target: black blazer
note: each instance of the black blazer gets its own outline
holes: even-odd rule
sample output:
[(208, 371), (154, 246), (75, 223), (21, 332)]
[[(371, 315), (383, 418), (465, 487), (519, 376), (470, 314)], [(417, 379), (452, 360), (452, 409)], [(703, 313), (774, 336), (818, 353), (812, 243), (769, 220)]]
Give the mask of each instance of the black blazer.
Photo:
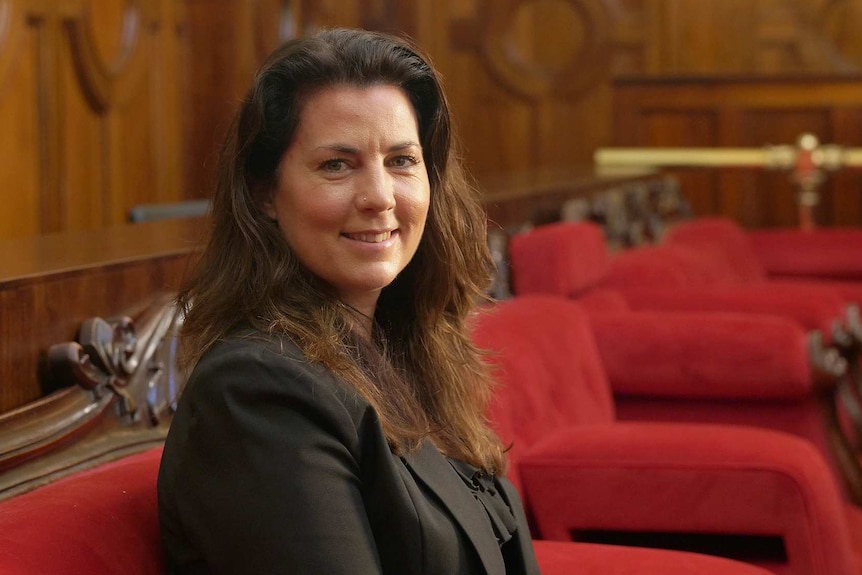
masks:
[(517, 534), (500, 548), (486, 513), (453, 467), (430, 443), (403, 458), (392, 455), (374, 410), (354, 391), (323, 368), (309, 363), (294, 345), (257, 335), (231, 338), (207, 352), (196, 367), (184, 391), (165, 446), (158, 481), (159, 507), (163, 543), (172, 573), (235, 573), (453, 575), (460, 574), (539, 575), (521, 503), (512, 485), (503, 479), (496, 484), (512, 509), (518, 525)]

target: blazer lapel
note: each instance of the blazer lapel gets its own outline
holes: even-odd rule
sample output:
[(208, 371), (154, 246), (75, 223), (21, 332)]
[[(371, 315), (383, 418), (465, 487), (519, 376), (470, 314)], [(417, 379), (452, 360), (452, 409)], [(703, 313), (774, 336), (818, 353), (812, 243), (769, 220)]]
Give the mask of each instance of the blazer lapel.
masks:
[(481, 514), (485, 512), (477, 503), (467, 487), (448, 462), (430, 442), (425, 442), (419, 450), (405, 456), (404, 460), (417, 478), (436, 494), (466, 534), (476, 550), (486, 571), (490, 575), (505, 574), (505, 568), (499, 546), (488, 524), (487, 518)]

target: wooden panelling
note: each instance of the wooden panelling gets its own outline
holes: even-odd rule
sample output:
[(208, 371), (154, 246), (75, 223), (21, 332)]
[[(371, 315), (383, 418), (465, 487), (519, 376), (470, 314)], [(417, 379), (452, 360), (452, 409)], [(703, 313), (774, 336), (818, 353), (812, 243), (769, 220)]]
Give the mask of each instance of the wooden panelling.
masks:
[(0, 189), (5, 201), (0, 214), (0, 238), (14, 238), (71, 230), (92, 229), (124, 222), (131, 207), (139, 203), (184, 199), (183, 168), (184, 153), (181, 114), (183, 61), (175, 57), (181, 50), (180, 26), (184, 16), (183, 3), (170, 1), (92, 0), (45, 2), (34, 0), (3, 0), (0, 4), (0, 121), (5, 128), (0, 133)]
[[(444, 77), (470, 169), (479, 177), (590, 165), (594, 149), (617, 142), (616, 120), (622, 112), (613, 106), (613, 79), (635, 75), (648, 78), (733, 76), (764, 77), (862, 74), (862, 0), (466, 0), (0, 0), (0, 198), (0, 239), (70, 230), (87, 229), (120, 223), (134, 204), (206, 197), (212, 192), (216, 150), (238, 101), (264, 57), (283, 40), (321, 27), (355, 26), (408, 34), (428, 51)], [(741, 198), (717, 197), (700, 182), (692, 202), (708, 210), (765, 210)], [(841, 222), (857, 221), (835, 202), (857, 215), (860, 201), (838, 185), (821, 207)], [(840, 126), (847, 133), (859, 127), (851, 117)], [(716, 129), (723, 133), (737, 120), (722, 119)], [(829, 109), (828, 114), (848, 114), (842, 109)], [(686, 88), (681, 97), (699, 97)], [(761, 220), (766, 216), (754, 214), (745, 221)]]
[[(618, 123), (618, 129), (623, 132), (628, 143), (620, 145), (671, 146), (701, 147), (716, 145), (719, 128), (717, 114), (712, 110), (695, 108), (682, 113), (675, 109), (659, 107), (644, 113), (634, 129), (630, 130)], [(695, 213), (713, 213), (718, 209), (719, 201), (716, 182), (710, 173), (699, 170), (690, 170), (674, 172)]]
[(36, 48), (39, 42), (39, 28), (35, 26), (25, 26), (18, 6), (7, 0), (0, 1), (0, 123), (3, 127), (0, 139), (0, 195), (3, 207), (0, 211), (0, 237), (21, 237), (37, 233), (40, 227), (41, 195), (40, 183), (45, 179), (40, 177), (40, 132), (38, 120), (36, 81), (39, 70), (39, 58)]
[(609, 75), (613, 39), (612, 16), (606, 3), (593, 1), (491, 2), (477, 0), (473, 2), (443, 4), (449, 8), (449, 41), (445, 56), (436, 58), (447, 81), (448, 91), (467, 151), (468, 164), (478, 177), (588, 164), (595, 142), (608, 138), (610, 113), (608, 92), (602, 89)]
[[(614, 104), (617, 114), (615, 143), (624, 146), (668, 146), (757, 147), (767, 145), (795, 144), (798, 137), (807, 132), (815, 134), (822, 143), (832, 143), (852, 147), (862, 146), (860, 123), (862, 116), (862, 82), (853, 78), (822, 79), (806, 78), (758, 80), (752, 79), (712, 78), (664, 81), (641, 78), (621, 81), (616, 84)], [(696, 213), (729, 215), (748, 227), (797, 225), (797, 212), (794, 188), (788, 173), (760, 171), (697, 171), (679, 172), (683, 193), (691, 200)], [(829, 178), (821, 189), (821, 200), (814, 212), (819, 225), (862, 225), (861, 198), (862, 172), (844, 171)], [(712, 189), (713, 202), (705, 201), (706, 188)]]
[(185, 272), (189, 256), (196, 250), (202, 231), (202, 222), (193, 220), (131, 225), (21, 239), (0, 241), (0, 414), (42, 396), (38, 376), (38, 359), (51, 345), (74, 340), (82, 320), (95, 316), (106, 318), (120, 314), (132, 314), (136, 306), (147, 305), (159, 294), (176, 290)]
[(570, 201), (584, 200), (579, 204), (584, 207), (595, 198), (615, 196), (635, 195), (648, 189), (665, 190), (665, 195), (670, 195), (672, 182), (657, 173), (635, 170), (601, 173), (580, 168), (562, 171), (549, 170), (505, 175), (480, 181), (478, 186), (485, 194), (484, 206), (488, 216), (490, 231), (503, 230), (510, 232), (526, 227), (550, 223), (568, 219), (586, 219), (594, 214), (584, 213), (581, 218), (570, 217), (565, 213), (567, 205), (573, 205)]

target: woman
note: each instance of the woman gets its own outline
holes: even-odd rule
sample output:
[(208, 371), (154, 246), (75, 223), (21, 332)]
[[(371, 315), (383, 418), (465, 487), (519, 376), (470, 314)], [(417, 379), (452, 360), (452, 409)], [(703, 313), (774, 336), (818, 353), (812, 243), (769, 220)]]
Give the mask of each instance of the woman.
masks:
[(172, 573), (473, 574), (538, 573), (520, 500), (505, 479), (503, 449), (483, 418), (491, 382), (465, 330), (465, 320), (490, 280), (484, 216), (460, 168), (446, 101), (436, 72), (414, 47), (398, 39), (364, 31), (332, 30), (285, 44), (265, 62), (237, 114), (221, 154), (211, 236), (194, 275), (178, 298), (187, 315), (181, 336), (183, 364), (195, 367), (182, 397), (164, 451), (158, 484), (162, 535)]

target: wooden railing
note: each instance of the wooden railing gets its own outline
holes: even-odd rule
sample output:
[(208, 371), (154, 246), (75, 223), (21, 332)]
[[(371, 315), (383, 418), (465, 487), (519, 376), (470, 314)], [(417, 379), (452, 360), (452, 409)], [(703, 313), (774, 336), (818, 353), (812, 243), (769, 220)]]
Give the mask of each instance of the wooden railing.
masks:
[(205, 223), (200, 220), (178, 220), (148, 224), (130, 225), (90, 232), (0, 242), (0, 499), (32, 488), (73, 471), (163, 442), (174, 406), (185, 376), (174, 369), (175, 335), (182, 319), (173, 305), (173, 296), (198, 245)]

